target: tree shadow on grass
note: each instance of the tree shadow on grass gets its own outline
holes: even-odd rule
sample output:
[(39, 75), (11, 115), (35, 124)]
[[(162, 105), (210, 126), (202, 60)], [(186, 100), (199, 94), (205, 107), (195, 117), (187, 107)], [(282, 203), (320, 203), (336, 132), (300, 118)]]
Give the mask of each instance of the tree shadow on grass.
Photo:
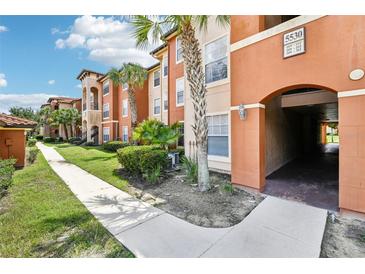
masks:
[(81, 213), (64, 216), (57, 218), (48, 218), (42, 221), (44, 226), (49, 227), (48, 231), (51, 232), (61, 227), (65, 228), (50, 239), (42, 242), (36, 245), (32, 248), (32, 253), (37, 257), (47, 257), (51, 258), (64, 257), (134, 257), (131, 253), (121, 245), (115, 241), (111, 234), (100, 224), (89, 214), (85, 214), (85, 212), (79, 212)]

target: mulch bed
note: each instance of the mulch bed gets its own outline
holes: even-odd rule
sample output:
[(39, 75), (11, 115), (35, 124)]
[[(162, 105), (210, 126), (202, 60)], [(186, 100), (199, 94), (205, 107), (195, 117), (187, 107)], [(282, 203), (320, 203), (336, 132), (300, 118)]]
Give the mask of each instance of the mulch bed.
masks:
[(122, 168), (119, 172), (122, 177), (128, 180), (130, 185), (129, 192), (133, 195), (177, 217), (197, 225), (205, 227), (214, 227), (219, 228), (232, 226), (242, 221), (264, 198), (260, 193), (250, 193), (244, 190), (235, 188), (233, 193), (224, 190), (224, 185), (230, 182), (230, 176), (213, 172), (210, 175), (212, 189), (203, 193), (198, 190), (197, 185), (190, 182), (182, 170), (168, 173), (160, 180), (160, 183), (152, 185), (146, 182), (140, 177), (129, 176)]

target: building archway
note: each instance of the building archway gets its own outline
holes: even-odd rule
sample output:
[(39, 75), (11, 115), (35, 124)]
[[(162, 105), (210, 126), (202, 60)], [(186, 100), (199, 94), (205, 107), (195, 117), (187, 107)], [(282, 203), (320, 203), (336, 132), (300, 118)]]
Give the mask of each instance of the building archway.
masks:
[(265, 104), (264, 130), (265, 134), (263, 162), (265, 163), (264, 173), (265, 179), (264, 193), (279, 197), (303, 202), (315, 206), (333, 210), (338, 210), (339, 176), (339, 144), (325, 144), (323, 133), (323, 124), (338, 123), (338, 102), (337, 93), (330, 89), (314, 85), (296, 85), (276, 91), (265, 97), (261, 102)]

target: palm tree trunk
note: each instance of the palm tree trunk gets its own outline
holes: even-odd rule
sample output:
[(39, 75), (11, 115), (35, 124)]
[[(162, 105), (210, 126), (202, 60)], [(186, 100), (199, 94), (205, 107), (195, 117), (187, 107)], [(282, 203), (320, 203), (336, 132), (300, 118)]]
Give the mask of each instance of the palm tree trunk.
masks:
[(192, 127), (195, 137), (197, 145), (198, 182), (199, 190), (202, 191), (206, 191), (210, 189), (210, 185), (208, 165), (208, 156), (207, 152), (208, 138), (208, 127), (206, 115), (207, 104), (206, 99), (206, 90), (205, 79), (202, 62), (202, 56), (198, 41), (195, 37), (195, 30), (191, 24), (183, 25), (181, 37), (183, 54), (187, 77), (189, 84), (194, 110), (194, 123)]
[(128, 88), (128, 99), (130, 108), (131, 118), (131, 123), (132, 133), (137, 124), (137, 106), (136, 101), (135, 90), (132, 88)]

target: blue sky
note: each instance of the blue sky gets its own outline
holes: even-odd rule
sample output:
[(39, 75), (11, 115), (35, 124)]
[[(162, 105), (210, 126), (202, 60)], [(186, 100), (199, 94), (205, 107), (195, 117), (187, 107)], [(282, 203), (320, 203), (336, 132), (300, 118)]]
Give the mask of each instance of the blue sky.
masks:
[(81, 90), (78, 86), (80, 82), (75, 79), (78, 73), (84, 68), (96, 71), (105, 72), (112, 66), (118, 66), (125, 62), (132, 61), (147, 66), (157, 62), (149, 56), (148, 52), (135, 49), (130, 25), (120, 17), (102, 16), (0, 16), (0, 112), (6, 112), (9, 107), (14, 105), (21, 106), (29, 106), (36, 108), (45, 101), (48, 96), (57, 95), (79, 97)]

